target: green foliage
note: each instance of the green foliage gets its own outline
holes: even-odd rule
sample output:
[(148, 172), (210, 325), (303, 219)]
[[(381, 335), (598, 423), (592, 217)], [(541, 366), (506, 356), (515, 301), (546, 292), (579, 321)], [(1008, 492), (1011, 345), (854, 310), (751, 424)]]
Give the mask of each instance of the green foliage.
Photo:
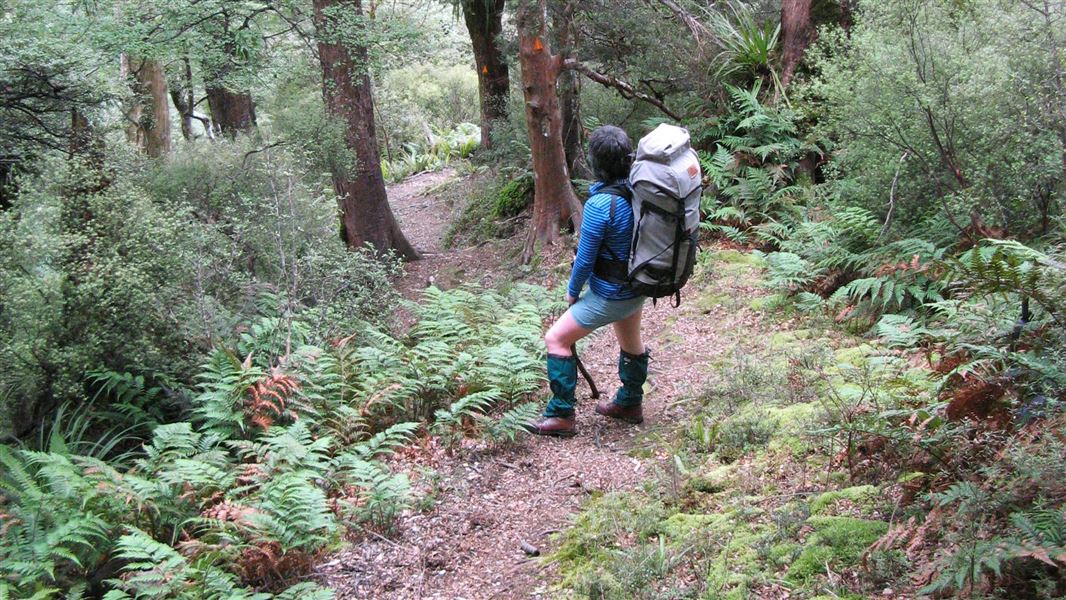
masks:
[[(200, 393), (191, 400), (193, 421), (157, 425), (135, 459), (112, 466), (79, 450), (107, 458), (110, 448), (64, 441), (63, 435), (84, 430), (81, 425), (55, 429), (46, 451), (0, 449), (0, 494), (4, 499), (5, 528), (0, 529), (0, 579), (16, 582), (7, 591), (21, 597), (41, 588), (62, 588), (88, 579), (113, 556), (126, 560), (123, 577), (112, 582), (111, 598), (271, 597), (250, 589), (275, 589), (306, 569), (309, 557), (337, 542), (347, 524), (387, 530), (399, 512), (411, 506), (411, 483), (406, 473), (394, 472), (380, 460), (411, 440), (421, 426), (402, 419), (434, 416), (432, 428), (448, 441), (481, 431), (492, 442), (512, 441), (535, 407), (527, 401), (541, 384), (541, 316), (554, 306), (546, 290), (520, 285), (505, 294), (476, 289), (428, 290), (409, 337), (399, 341), (368, 325), (331, 350), (305, 345), (278, 357), (277, 320), (265, 319), (245, 330), (236, 347), (216, 349), (198, 376)], [(158, 396), (160, 390), (131, 375), (99, 373), (95, 380), (120, 405)], [(310, 330), (304, 322), (295, 321), (290, 331)], [(486, 414), (499, 406), (504, 411), (498, 419)]]
[[(101, 548), (109, 538), (110, 527), (98, 511), (110, 500), (93, 487), (93, 479), (82, 476), (80, 465), (75, 464), (69, 454), (16, 451), (0, 446), (0, 463), (4, 467), (0, 490), (9, 503), (4, 509), (3, 552), (4, 574), (20, 580), (59, 582), (65, 571), (87, 573), (102, 556)], [(118, 502), (113, 502), (111, 508), (116, 510)]]
[(730, 113), (719, 119), (693, 125), (696, 142), (711, 141), (717, 143), (715, 152), (700, 152), (701, 163), (705, 174), (714, 186), (716, 194), (705, 194), (703, 210), (708, 219), (702, 226), (739, 243), (749, 243), (753, 227), (757, 236), (768, 239), (778, 224), (790, 224), (799, 217), (800, 189), (794, 184), (799, 159), (814, 149), (797, 137), (794, 114), (784, 109), (775, 109), (762, 104), (758, 98), (760, 83), (756, 84), (750, 91), (727, 85), (732, 103)]
[(947, 218), (964, 221), (972, 211), (1018, 235), (1047, 229), (1047, 214), (1058, 214), (1063, 173), (1058, 135), (1063, 123), (1051, 111), (1033, 108), (1062, 103), (1062, 90), (1035, 83), (1053, 77), (1055, 48), (1063, 48), (1063, 33), (1051, 24), (1062, 17), (1062, 6), (1050, 5), (1047, 20), (1037, 6), (1024, 3), (1005, 4), (982, 0), (961, 6), (949, 0), (931, 2), (867, 4), (857, 14), (855, 25), (846, 32), (828, 30), (812, 53), (817, 76), (806, 93), (807, 109), (825, 135), (840, 144), (832, 156), (834, 170), (842, 176), (836, 185), (851, 203), (884, 215), (890, 194), (895, 199), (894, 225), (904, 229), (935, 224), (928, 233), (937, 243), (960, 234)]
[(532, 204), (534, 191), (534, 179), (532, 173), (524, 173), (506, 183), (499, 189), (495, 214), (496, 218), (508, 218), (516, 216), (522, 212)]
[[(300, 181), (292, 156), (276, 149), (246, 157), (243, 142), (190, 147), (163, 163), (148, 165), (134, 159), (113, 165), (122, 176), (103, 191), (71, 198), (69, 190), (84, 185), (89, 174), (68, 163), (56, 163), (49, 173), (23, 182), (13, 207), (0, 213), (0, 291), (6, 300), (0, 321), (4, 342), (0, 344), (1, 386), (9, 391), (2, 427), (22, 432), (34, 421), (34, 410), (49, 411), (64, 401), (80, 402), (87, 389), (104, 403), (111, 401), (131, 419), (173, 419), (181, 412), (180, 388), (190, 385), (196, 368), (219, 340), (234, 340), (239, 324), (260, 316), (275, 317), (278, 332), (288, 332), (297, 314), (308, 339), (318, 342), (353, 327), (364, 318), (383, 318), (396, 296), (387, 279), (398, 271), (397, 263), (360, 252), (348, 252), (336, 237), (333, 201)], [(85, 373), (101, 370), (146, 375), (151, 382), (135, 393), (136, 381), (86, 380)], [(285, 337), (279, 337), (273, 351), (284, 347)]]
[(391, 182), (398, 182), (412, 175), (428, 171), (439, 170), (449, 166), (455, 160), (468, 159), (480, 145), (480, 127), (471, 123), (461, 123), (453, 129), (430, 135), (428, 149), (416, 144), (407, 144), (400, 155), (391, 159), (383, 157), (381, 165), (384, 178)]
[(842, 564), (857, 564), (866, 548), (887, 532), (888, 524), (884, 522), (841, 516), (825, 516), (823, 517), (811, 517), (806, 522), (815, 530), (810, 536), (802, 553), (791, 565), (788, 572), (788, 579), (796, 581), (802, 581), (816, 574), (822, 573), (828, 568), (838, 567)]
[(743, 79), (742, 85), (761, 84), (765, 83), (777, 93), (783, 94), (784, 90), (775, 68), (776, 51), (782, 26), (769, 18), (760, 22), (753, 6), (737, 1), (730, 1), (715, 8), (709, 15), (710, 27), (719, 41), (721, 49), (715, 59), (719, 64), (716, 75), (720, 79)]
[(801, 289), (813, 283), (821, 273), (808, 262), (798, 255), (790, 252), (775, 252), (766, 255), (766, 261), (769, 278), (768, 284), (775, 288), (784, 288), (790, 291)]
[(990, 240), (964, 253), (950, 263), (950, 276), (970, 293), (984, 296), (991, 295), (1013, 295), (1031, 298), (1050, 316), (1059, 321), (1066, 317), (1061, 313), (1060, 299), (1066, 289), (1066, 265), (1049, 255), (1014, 240)]
[(540, 340), (542, 315), (557, 306), (543, 289), (519, 284), (505, 295), (475, 288), (460, 288), (448, 291), (428, 287), (417, 312), (419, 320), (411, 329), (405, 344), (377, 332), (368, 332), (365, 346), (346, 348), (344, 355), (347, 371), (360, 374), (348, 380), (355, 394), (373, 399), (370, 415), (399, 414), (414, 420), (435, 420), (437, 431), (447, 433), (461, 426), (474, 428), (475, 416), (494, 406), (516, 404), (529, 399), (539, 388), (543, 375), (540, 369), (544, 350)]

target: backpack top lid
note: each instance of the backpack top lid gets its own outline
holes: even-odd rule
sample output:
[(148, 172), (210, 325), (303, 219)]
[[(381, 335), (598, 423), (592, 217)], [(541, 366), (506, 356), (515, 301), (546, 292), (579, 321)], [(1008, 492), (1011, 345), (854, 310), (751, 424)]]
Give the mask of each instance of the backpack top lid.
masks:
[(679, 199), (687, 198), (701, 188), (701, 170), (697, 154), (691, 149), (689, 133), (684, 129), (670, 124), (660, 124), (657, 128), (639, 140), (635, 161), (630, 174), (630, 182), (639, 197), (645, 184)]
[(685, 128), (663, 123), (639, 140), (636, 156), (636, 160), (650, 160), (662, 163), (669, 163), (680, 153), (690, 148), (690, 136)]

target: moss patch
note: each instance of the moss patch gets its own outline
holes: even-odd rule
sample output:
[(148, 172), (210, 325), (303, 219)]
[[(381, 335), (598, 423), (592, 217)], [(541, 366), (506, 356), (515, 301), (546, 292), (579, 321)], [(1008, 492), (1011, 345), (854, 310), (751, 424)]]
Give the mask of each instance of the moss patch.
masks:
[(526, 209), (532, 203), (534, 192), (534, 180), (531, 173), (525, 173), (509, 181), (500, 188), (495, 198), (495, 216), (499, 218), (506, 218), (516, 216)]
[(676, 513), (662, 522), (661, 529), (664, 534), (675, 540), (683, 541), (690, 535), (697, 535), (704, 530), (720, 530), (728, 524), (729, 519), (722, 514), (706, 514)]
[(730, 307), (736, 304), (734, 297), (728, 294), (720, 294), (705, 294), (698, 297), (695, 304), (696, 309), (701, 312), (706, 314), (720, 307)]
[(851, 365), (857, 367), (861, 367), (867, 364), (869, 357), (876, 352), (875, 348), (868, 344), (863, 344), (853, 347), (841, 348), (834, 352), (834, 357), (837, 364), (844, 365)]
[(733, 249), (723, 249), (713, 252), (712, 256), (716, 262), (726, 264), (742, 265), (759, 267), (763, 265), (764, 261), (757, 256), (749, 252), (743, 252)]
[(872, 508), (879, 492), (877, 487), (870, 485), (862, 485), (826, 492), (813, 499), (810, 506), (811, 515), (821, 515), (831, 511), (843, 501), (848, 501), (864, 508)]
[(817, 516), (809, 518), (807, 522), (815, 531), (808, 536), (803, 552), (789, 568), (787, 579), (796, 582), (803, 582), (818, 574), (824, 573), (826, 563), (832, 567), (848, 567), (857, 564), (866, 548), (887, 532), (888, 522), (841, 516)]

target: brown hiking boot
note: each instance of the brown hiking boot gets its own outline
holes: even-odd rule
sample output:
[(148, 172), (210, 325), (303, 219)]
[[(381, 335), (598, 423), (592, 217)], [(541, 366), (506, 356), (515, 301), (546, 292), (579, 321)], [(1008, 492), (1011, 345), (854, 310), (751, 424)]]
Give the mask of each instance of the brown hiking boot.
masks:
[(643, 417), (641, 405), (630, 406), (626, 407), (620, 406), (609, 399), (604, 399), (599, 401), (595, 408), (595, 413), (631, 424), (639, 424), (643, 422)]
[(559, 437), (573, 437), (576, 433), (576, 421), (574, 417), (565, 418), (563, 417), (543, 417), (537, 420), (527, 423), (523, 426), (525, 430), (532, 434), (537, 435)]

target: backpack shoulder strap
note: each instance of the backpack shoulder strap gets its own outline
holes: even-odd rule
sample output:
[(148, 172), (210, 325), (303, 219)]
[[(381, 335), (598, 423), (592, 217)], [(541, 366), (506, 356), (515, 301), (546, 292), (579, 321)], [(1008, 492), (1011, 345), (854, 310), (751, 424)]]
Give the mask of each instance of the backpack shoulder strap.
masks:
[[(628, 261), (620, 258), (609, 245), (603, 246), (610, 258), (606, 261), (598, 257), (593, 270), (597, 275), (615, 283), (622, 283), (628, 277)], [(632, 198), (632, 192), (627, 184), (617, 184), (606, 185), (597, 190), (596, 194), (607, 194), (610, 198), (608, 223), (613, 224), (616, 209), (617, 197), (621, 197), (628, 203)]]
[(598, 190), (596, 194), (607, 194), (612, 196), (609, 208), (609, 221), (613, 222), (615, 211), (615, 207), (616, 201), (614, 197), (619, 196), (628, 201), (632, 201), (632, 191), (627, 184), (617, 184), (606, 185)]

